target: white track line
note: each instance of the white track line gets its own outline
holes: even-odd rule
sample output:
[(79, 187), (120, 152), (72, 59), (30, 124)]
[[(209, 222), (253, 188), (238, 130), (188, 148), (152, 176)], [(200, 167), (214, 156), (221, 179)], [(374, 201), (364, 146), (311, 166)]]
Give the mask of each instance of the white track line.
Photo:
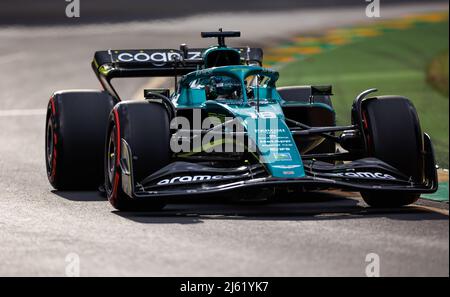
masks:
[(0, 110), (0, 117), (8, 117), (27, 116), (40, 116), (45, 115), (47, 110), (45, 109), (12, 109), (10, 110)]

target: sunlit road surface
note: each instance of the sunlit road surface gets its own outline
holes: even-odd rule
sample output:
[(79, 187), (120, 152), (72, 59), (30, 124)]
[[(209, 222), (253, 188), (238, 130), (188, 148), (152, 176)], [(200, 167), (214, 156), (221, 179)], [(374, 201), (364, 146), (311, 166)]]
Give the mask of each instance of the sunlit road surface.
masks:
[[(315, 30), (367, 20), (361, 7), (328, 11), (317, 10), (268, 14), (202, 16), (167, 22), (82, 26), (74, 28), (0, 28), (0, 128), (0, 275), (44, 275), (65, 276), (67, 254), (74, 253), (80, 257), (80, 275), (221, 276), (227, 275), (240, 276), (365, 276), (367, 254), (376, 253), (380, 258), (380, 272), (382, 276), (449, 276), (448, 211), (444, 205), (434, 203), (386, 211), (370, 209), (354, 194), (337, 193), (305, 194), (295, 200), (266, 205), (205, 203), (201, 204), (176, 204), (159, 213), (118, 213), (97, 192), (53, 192), (47, 181), (44, 163), (44, 112), (49, 95), (56, 89), (100, 88), (89, 66), (95, 49), (175, 47), (184, 42), (192, 46), (203, 46), (207, 43), (199, 38), (200, 30), (215, 30), (219, 25), (229, 29), (242, 29), (244, 38), (232, 44), (266, 45), (307, 30)], [(425, 10), (448, 9), (448, 6), (435, 5), (417, 6), (396, 7), (385, 11), (384, 17), (392, 17)], [(135, 81), (123, 86), (122, 94), (133, 94), (143, 81)], [(264, 30), (269, 14), (273, 19), (271, 30)]]

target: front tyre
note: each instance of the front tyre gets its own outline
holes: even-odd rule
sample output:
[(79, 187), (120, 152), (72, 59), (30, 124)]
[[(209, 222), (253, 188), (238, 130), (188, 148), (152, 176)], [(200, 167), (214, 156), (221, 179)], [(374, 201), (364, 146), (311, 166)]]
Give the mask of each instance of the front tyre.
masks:
[(165, 205), (163, 201), (150, 198), (139, 200), (128, 195), (124, 189), (122, 183), (122, 172), (121, 161), (123, 158), (123, 141), (128, 145), (132, 154), (132, 171), (131, 173), (135, 184), (151, 174), (162, 168), (170, 163), (170, 136), (169, 115), (163, 105), (156, 103), (144, 101), (138, 102), (126, 102), (120, 103), (115, 107), (111, 113), (109, 122), (105, 148), (105, 160), (104, 164), (105, 188), (108, 199), (115, 209), (126, 211), (143, 210), (161, 210)]
[[(363, 120), (367, 143), (367, 156), (379, 159), (396, 168), (406, 176), (413, 182), (422, 183), (424, 178), (424, 158), (422, 153), (424, 150), (423, 137), (417, 113), (413, 105), (407, 98), (391, 96), (381, 96), (365, 101), (363, 107)], [(420, 194), (404, 192), (388, 192), (375, 190), (361, 193), (364, 200), (368, 205), (375, 207), (398, 207), (411, 204), (419, 200)]]

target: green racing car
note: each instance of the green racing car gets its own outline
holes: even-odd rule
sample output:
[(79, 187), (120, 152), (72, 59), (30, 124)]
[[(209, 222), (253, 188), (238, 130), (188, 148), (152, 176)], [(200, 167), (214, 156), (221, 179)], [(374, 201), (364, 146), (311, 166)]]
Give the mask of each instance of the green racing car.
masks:
[[(399, 96), (368, 96), (377, 90), (370, 89), (359, 94), (352, 105), (351, 124), (346, 126), (336, 125), (331, 86), (306, 86), (276, 87), (279, 72), (263, 67), (263, 51), (258, 48), (232, 48), (225, 45), (225, 38), (241, 36), (239, 32), (218, 30), (218, 32), (202, 32), (202, 38), (218, 38), (218, 44), (207, 48), (189, 48), (184, 44), (178, 49), (111, 50), (96, 52), (91, 65), (104, 90), (75, 90), (54, 92), (48, 104), (46, 127), (46, 164), (49, 182), (56, 190), (78, 190), (101, 189), (114, 207), (120, 210), (159, 210), (172, 201), (188, 200), (192, 197), (211, 199), (218, 197), (252, 200), (270, 200), (286, 193), (297, 195), (313, 190), (338, 189), (360, 192), (365, 202), (373, 207), (396, 207), (414, 203), (422, 193), (434, 193), (438, 186), (435, 160), (430, 136), (422, 132), (415, 108), (407, 98)], [(144, 89), (145, 100), (128, 100), (119, 96), (110, 80), (130, 77), (165, 77), (174, 79), (175, 89)]]

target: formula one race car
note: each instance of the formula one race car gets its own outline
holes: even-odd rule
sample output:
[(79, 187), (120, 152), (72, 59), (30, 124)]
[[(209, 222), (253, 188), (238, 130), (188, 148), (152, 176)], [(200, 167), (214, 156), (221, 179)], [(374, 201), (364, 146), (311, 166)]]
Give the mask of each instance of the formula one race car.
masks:
[[(374, 207), (395, 207), (414, 203), (422, 193), (431, 193), (437, 190), (437, 174), (432, 144), (428, 135), (422, 132), (415, 108), (408, 99), (400, 96), (385, 96), (367, 97), (377, 89), (366, 90), (356, 97), (352, 107), (351, 125), (337, 126), (331, 100), (332, 86), (299, 86), (276, 88), (278, 72), (262, 67), (263, 51), (257, 48), (232, 48), (225, 45), (225, 37), (239, 37), (241, 32), (203, 32), (202, 37), (218, 38), (218, 45), (203, 49), (191, 49), (183, 44), (180, 49), (114, 50), (96, 52), (92, 65), (104, 91), (86, 90), (58, 91), (51, 96), (48, 106), (46, 129), (46, 164), (49, 182), (56, 190), (74, 190), (103, 188), (111, 204), (119, 210), (149, 209), (158, 210), (175, 199), (228, 197), (247, 199), (271, 199), (285, 193), (301, 193), (307, 191), (333, 188), (360, 192), (365, 202)], [(174, 77), (176, 89), (172, 92), (168, 89), (144, 89), (145, 100), (125, 100), (119, 96), (110, 80), (119, 77)]]

